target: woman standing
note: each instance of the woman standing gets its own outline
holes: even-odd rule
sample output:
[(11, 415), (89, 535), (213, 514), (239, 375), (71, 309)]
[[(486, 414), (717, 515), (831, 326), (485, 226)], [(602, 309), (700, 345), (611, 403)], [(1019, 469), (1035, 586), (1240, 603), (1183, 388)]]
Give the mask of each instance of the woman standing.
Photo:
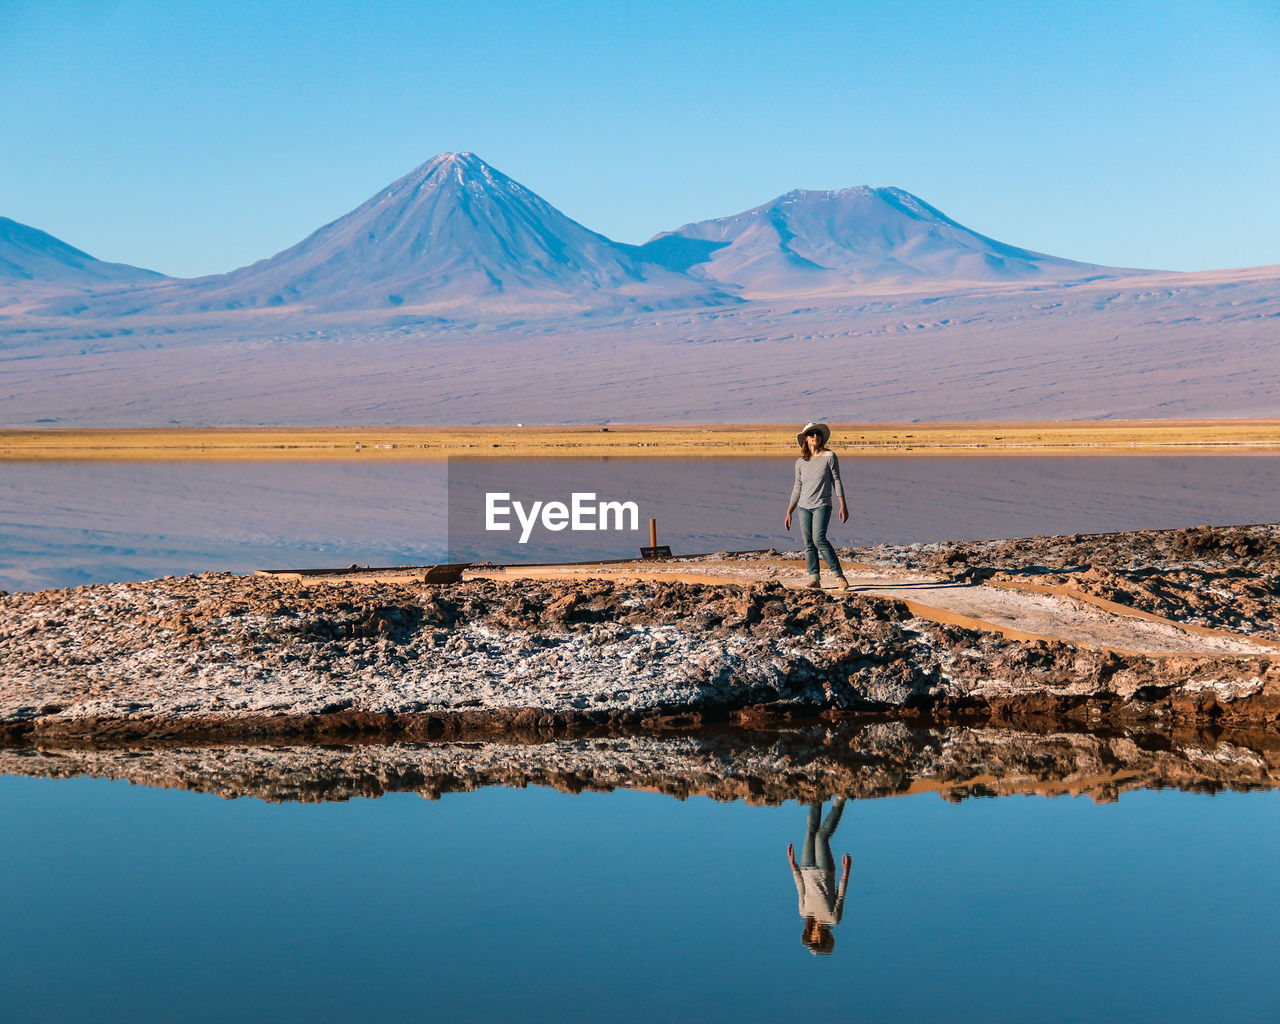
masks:
[(847, 522), (848, 514), (836, 454), (825, 447), (831, 433), (829, 427), (822, 423), (807, 423), (796, 436), (802, 452), (795, 465), (795, 479), (785, 519), (785, 528), (790, 531), (793, 513), (798, 511), (805, 548), (806, 563), (809, 575), (808, 587), (820, 588), (819, 552), (835, 577), (839, 589), (846, 590), (849, 586), (834, 550), (825, 536), (832, 508), (833, 491), (839, 502), (839, 518), (842, 523)]
[(841, 922), (850, 873), (851, 856), (846, 852), (842, 859), (842, 875), (837, 887), (830, 841), (839, 823), (845, 804), (844, 798), (836, 798), (824, 822), (822, 818), (822, 803), (810, 802), (806, 835), (802, 851), (801, 863), (797, 864), (793, 845), (788, 845), (787, 853), (799, 897), (799, 914), (806, 921), (801, 941), (815, 955), (830, 955), (835, 944), (832, 928)]

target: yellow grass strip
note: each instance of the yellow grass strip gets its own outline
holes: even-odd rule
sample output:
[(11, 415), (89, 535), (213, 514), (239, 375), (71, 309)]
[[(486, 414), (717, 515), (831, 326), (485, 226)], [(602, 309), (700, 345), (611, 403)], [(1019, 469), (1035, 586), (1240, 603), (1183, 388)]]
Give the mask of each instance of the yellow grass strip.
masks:
[[(0, 460), (139, 459), (304, 459), (419, 460), (463, 456), (508, 457), (587, 456), (643, 457), (788, 455), (796, 452), (795, 425), (729, 425), (490, 426), (476, 427), (120, 429), (0, 429)], [(831, 447), (843, 456), (882, 455), (924, 455), (1235, 454), (1280, 453), (1280, 419), (1230, 420), (1067, 421), (1032, 423), (833, 424)]]

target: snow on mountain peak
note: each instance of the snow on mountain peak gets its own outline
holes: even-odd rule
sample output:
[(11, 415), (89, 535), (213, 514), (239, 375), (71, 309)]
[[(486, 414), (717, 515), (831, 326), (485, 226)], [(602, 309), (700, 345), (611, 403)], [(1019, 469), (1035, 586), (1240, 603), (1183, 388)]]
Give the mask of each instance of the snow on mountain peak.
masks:
[(829, 201), (834, 199), (862, 197), (873, 194), (877, 191), (865, 185), (861, 185), (835, 190), (794, 189), (777, 198), (767, 205), (781, 205), (785, 203), (791, 203), (811, 201)]
[(384, 189), (375, 199), (393, 196), (408, 190), (438, 190), (447, 189), (462, 190), (477, 198), (505, 195), (518, 197), (519, 201), (541, 200), (519, 183), (508, 177), (471, 152), (445, 152), (435, 156)]

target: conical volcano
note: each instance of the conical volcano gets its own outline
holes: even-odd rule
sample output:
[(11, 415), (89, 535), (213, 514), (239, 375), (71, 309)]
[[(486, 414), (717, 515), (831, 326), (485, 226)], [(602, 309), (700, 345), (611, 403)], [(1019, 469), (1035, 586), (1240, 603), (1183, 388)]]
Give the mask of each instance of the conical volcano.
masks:
[(316, 310), (365, 310), (401, 307), (504, 310), (527, 308), (570, 310), (611, 305), (654, 308), (722, 298), (720, 287), (639, 260), (636, 247), (618, 244), (572, 220), (531, 191), (469, 152), (440, 154), (376, 194), (359, 207), (277, 255), (228, 274), (190, 281), (158, 298), (164, 312), (292, 306)]

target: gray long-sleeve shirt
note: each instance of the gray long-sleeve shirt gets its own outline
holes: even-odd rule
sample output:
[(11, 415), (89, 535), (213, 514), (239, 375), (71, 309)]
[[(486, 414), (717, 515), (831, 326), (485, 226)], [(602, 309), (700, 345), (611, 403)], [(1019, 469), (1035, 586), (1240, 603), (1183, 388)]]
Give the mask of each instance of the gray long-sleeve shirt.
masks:
[(817, 867), (801, 868), (792, 866), (792, 870), (799, 898), (799, 913), (802, 918), (814, 917), (818, 923), (830, 926), (838, 925), (842, 918), (849, 877), (848, 871), (843, 872), (834, 896), (831, 891), (834, 881), (834, 871), (826, 872)]
[(809, 509), (832, 505), (832, 492), (838, 495), (842, 501), (846, 500), (839, 472), (838, 459), (833, 451), (822, 451), (809, 459), (797, 458), (795, 466), (795, 481), (789, 500), (789, 505)]

